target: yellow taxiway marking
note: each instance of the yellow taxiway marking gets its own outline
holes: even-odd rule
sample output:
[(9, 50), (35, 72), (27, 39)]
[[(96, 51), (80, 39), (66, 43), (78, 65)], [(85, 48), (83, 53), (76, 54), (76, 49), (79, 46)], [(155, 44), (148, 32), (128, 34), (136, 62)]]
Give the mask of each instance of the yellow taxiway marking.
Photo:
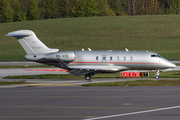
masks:
[(63, 86), (76, 85), (81, 85), (83, 83), (76, 83), (72, 84), (29, 84), (17, 85), (14, 86), (47, 86), (49, 85), (52, 86)]
[(63, 109), (61, 108), (66, 109), (156, 109), (159, 107), (78, 107), (64, 106), (0, 106), (0, 108), (41, 108), (56, 109)]

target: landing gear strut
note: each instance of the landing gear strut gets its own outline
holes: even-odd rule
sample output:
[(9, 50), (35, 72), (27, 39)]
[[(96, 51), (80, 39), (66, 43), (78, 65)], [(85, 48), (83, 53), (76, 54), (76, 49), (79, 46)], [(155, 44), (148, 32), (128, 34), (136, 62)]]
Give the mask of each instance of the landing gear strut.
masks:
[(159, 75), (159, 69), (158, 69), (155, 76), (156, 79), (160, 79), (159, 78), (160, 73)]

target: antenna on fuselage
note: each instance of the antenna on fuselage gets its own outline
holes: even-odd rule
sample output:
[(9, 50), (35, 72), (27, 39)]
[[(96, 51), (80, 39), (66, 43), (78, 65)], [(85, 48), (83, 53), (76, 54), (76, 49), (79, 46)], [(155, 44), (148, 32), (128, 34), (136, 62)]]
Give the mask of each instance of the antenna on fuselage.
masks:
[(84, 48), (82, 48), (82, 51), (84, 51)]
[(89, 48), (88, 49), (89, 51), (93, 51)]
[(126, 51), (130, 51), (126, 48), (125, 49)]

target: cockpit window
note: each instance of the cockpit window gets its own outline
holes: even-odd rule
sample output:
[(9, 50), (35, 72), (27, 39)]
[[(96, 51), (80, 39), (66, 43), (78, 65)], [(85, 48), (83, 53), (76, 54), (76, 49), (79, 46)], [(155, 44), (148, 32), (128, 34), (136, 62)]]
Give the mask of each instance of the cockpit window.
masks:
[(156, 55), (151, 55), (151, 57), (156, 57)]
[(158, 54), (156, 55), (160, 58), (163, 58)]
[(151, 57), (156, 57), (163, 58), (158, 54), (156, 55), (151, 55)]

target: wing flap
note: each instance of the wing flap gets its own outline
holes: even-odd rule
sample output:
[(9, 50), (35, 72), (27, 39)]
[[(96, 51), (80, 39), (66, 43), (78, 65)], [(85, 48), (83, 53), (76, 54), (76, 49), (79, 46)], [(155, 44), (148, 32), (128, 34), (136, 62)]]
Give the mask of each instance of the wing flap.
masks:
[(68, 72), (77, 76), (86, 75), (90, 73), (94, 73), (94, 71), (83, 70), (79, 70), (75, 69), (77, 70), (68, 70)]
[(94, 67), (90, 66), (84, 66), (80, 67), (76, 68), (78, 67), (72, 67), (67, 71), (70, 73), (78, 76), (90, 74), (88, 73), (100, 73), (113, 72), (117, 72), (122, 71), (130, 69), (129, 68), (122, 66), (102, 66), (96, 67), (92, 66)]

